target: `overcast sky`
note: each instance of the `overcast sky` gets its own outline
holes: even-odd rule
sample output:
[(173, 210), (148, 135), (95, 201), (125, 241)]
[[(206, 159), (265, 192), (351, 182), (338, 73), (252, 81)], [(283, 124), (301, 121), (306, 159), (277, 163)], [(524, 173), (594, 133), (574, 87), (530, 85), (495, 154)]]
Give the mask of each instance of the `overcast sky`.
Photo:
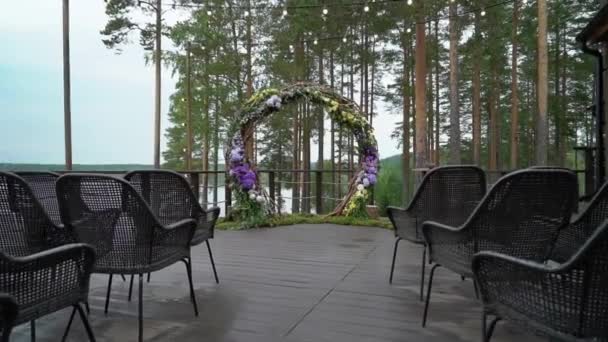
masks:
[[(145, 65), (143, 50), (137, 45), (127, 46), (120, 55), (104, 47), (99, 32), (106, 23), (103, 0), (71, 1), (71, 33), (73, 161), (80, 164), (135, 163), (152, 164), (153, 148), (153, 128), (154, 80), (153, 67)], [(23, 1), (4, 1), (0, 13), (0, 97), (0, 162), (31, 163), (64, 163), (62, 72), (62, 15), (61, 0), (27, 0)], [(374, 120), (381, 155), (386, 156), (398, 153), (396, 142), (390, 139), (390, 133), (399, 117), (383, 113), (380, 105), (380, 116)], [(163, 83), (163, 132), (167, 125), (168, 98), (175, 88), (169, 72), (165, 69)], [(182, 17), (178, 14), (168, 19), (174, 21)]]

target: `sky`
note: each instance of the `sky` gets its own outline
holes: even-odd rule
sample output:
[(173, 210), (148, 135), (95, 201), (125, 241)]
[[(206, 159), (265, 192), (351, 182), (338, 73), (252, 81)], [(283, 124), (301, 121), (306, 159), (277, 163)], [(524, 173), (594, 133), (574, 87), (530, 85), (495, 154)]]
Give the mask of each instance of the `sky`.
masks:
[[(102, 0), (81, 1), (71, 1), (70, 25), (72, 101), (73, 162), (79, 164), (116, 164), (130, 163), (153, 164), (154, 69), (145, 63), (143, 50), (137, 44), (126, 45), (120, 55), (102, 45), (100, 31), (107, 21)], [(0, 163), (53, 163), (60, 164), (64, 162), (62, 31), (62, 0), (28, 0), (24, 1), (3, 1), (0, 17), (0, 155)], [(383, 112), (384, 105), (380, 103), (374, 123), (381, 155), (387, 156), (399, 153), (396, 141), (390, 139), (390, 134), (399, 116)], [(165, 145), (164, 130), (169, 124), (167, 117), (169, 97), (174, 90), (174, 82), (170, 70), (164, 69), (162, 84), (162, 149)], [(169, 23), (184, 18), (184, 14), (176, 13), (167, 18)], [(164, 41), (164, 46), (172, 49), (170, 42)], [(311, 148), (314, 161), (317, 149)]]

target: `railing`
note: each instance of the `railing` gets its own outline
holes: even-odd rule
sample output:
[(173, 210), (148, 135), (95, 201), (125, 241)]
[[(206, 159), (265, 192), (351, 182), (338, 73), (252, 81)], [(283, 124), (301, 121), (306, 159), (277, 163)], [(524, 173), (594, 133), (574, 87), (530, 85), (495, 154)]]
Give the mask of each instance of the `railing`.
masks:
[[(260, 183), (267, 192), (273, 203), (277, 204), (276, 210), (280, 213), (293, 213), (297, 212), (322, 214), (333, 210), (347, 192), (349, 183), (355, 172), (354, 170), (292, 170), (261, 169), (257, 171)], [(229, 179), (226, 171), (206, 171), (192, 170), (190, 171), (176, 171), (182, 174), (188, 179), (197, 198), (202, 205), (207, 207), (218, 206), (223, 207), (222, 217), (232, 210), (232, 192), (228, 183)], [(587, 198), (594, 190), (589, 180), (592, 175), (588, 169), (572, 170), (578, 175), (581, 198)], [(496, 171), (486, 171), (488, 184), (492, 185), (501, 177), (511, 172), (506, 170), (498, 170)], [(85, 173), (99, 173), (119, 175), (124, 175), (127, 171), (85, 171)], [(375, 204), (375, 199), (372, 192), (370, 200), (371, 205)], [(291, 205), (285, 205), (287, 201), (291, 201)]]
[[(260, 185), (266, 190), (272, 202), (277, 204), (277, 212), (299, 212), (323, 214), (333, 209), (346, 193), (351, 178), (354, 174), (355, 170), (271, 170), (259, 169), (258, 173)], [(232, 206), (232, 192), (228, 184), (229, 178), (225, 171), (178, 171), (188, 178), (195, 193), (200, 202), (209, 206), (224, 206), (224, 213), (229, 213)], [(287, 201), (291, 201), (291, 206), (283, 206)], [(374, 204), (373, 195), (370, 204)], [(291, 194), (286, 193), (291, 190)]]

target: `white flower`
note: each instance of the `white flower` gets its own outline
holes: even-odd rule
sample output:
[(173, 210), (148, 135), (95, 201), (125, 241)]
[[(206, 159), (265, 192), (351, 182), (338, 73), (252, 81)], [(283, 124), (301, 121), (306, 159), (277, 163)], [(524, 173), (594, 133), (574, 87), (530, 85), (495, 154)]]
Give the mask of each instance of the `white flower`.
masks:
[(265, 103), (267, 107), (279, 109), (281, 106), (282, 100), (280, 96), (276, 95), (272, 95)]
[(359, 184), (358, 186), (357, 184), (357, 190), (362, 191), (364, 189), (364, 185), (363, 184)]
[(363, 181), (363, 185), (364, 187), (368, 187), (370, 185), (369, 180), (368, 178), (364, 178)]
[(256, 196), (257, 197), (255, 193), (250, 193), (250, 199), (252, 200), (256, 200)]
[(262, 196), (257, 196), (256, 200), (257, 200), (258, 203), (263, 203), (264, 201), (264, 197)]

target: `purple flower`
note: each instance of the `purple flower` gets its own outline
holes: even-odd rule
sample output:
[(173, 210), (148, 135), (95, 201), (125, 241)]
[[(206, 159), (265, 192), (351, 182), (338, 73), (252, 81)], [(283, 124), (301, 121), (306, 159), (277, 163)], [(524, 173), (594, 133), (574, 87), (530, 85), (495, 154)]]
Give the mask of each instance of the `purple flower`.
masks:
[(375, 174), (377, 173), (377, 169), (375, 167), (371, 166), (369, 167), (368, 167), (366, 171), (367, 171), (368, 174)]
[(237, 152), (236, 151), (232, 151), (230, 157), (230, 161), (234, 163), (241, 162), (243, 160), (243, 156)]
[(369, 174), (367, 177), (369, 184), (372, 185), (376, 184), (377, 180), (377, 178), (375, 174)]

